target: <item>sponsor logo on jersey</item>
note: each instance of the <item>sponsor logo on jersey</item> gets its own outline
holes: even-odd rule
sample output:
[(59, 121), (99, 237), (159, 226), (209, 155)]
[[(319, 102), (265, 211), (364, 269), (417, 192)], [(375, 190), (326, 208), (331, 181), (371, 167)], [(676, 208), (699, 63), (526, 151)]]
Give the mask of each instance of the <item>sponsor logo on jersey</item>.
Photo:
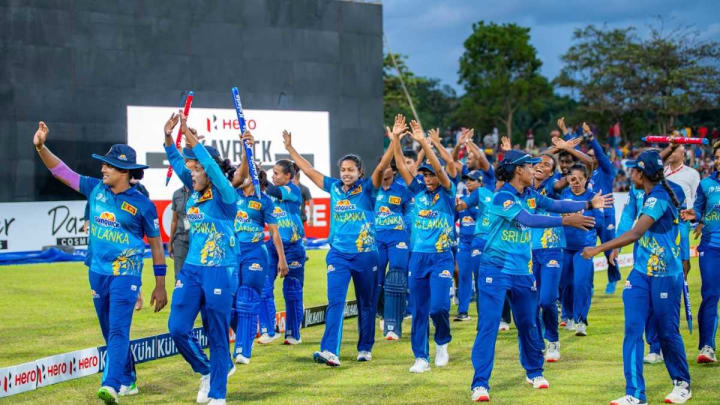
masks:
[(469, 216), (463, 216), (462, 221), (462, 225), (465, 226), (474, 225), (475, 223), (475, 221), (473, 217), (468, 215)]
[(293, 261), (289, 264), (289, 268), (297, 268), (301, 267), (301, 265), (299, 261)]
[(406, 243), (404, 242), (400, 242), (396, 244), (396, 248), (401, 249), (407, 249), (408, 247)]
[(194, 206), (189, 208), (186, 214), (186, 218), (190, 221), (204, 220), (204, 214), (200, 211), (198, 207)]
[(327, 272), (331, 272), (335, 270), (334, 266), (332, 265), (328, 265), (327, 268)]
[(425, 218), (434, 218), (438, 216), (438, 214), (436, 211), (430, 210), (420, 210), (418, 213), (419, 216)]
[(480, 255), (481, 253), (479, 249), (473, 249), (471, 253), (471, 256), (474, 257)]
[(276, 206), (273, 210), (273, 216), (276, 217), (282, 217), (286, 216), (286, 215), (285, 211), (281, 208)]
[(660, 294), (660, 298), (663, 299), (667, 299), (668, 297), (668, 293), (666, 292), (661, 292)]
[(106, 202), (106, 198), (104, 193), (99, 193), (97, 194), (96, 195), (96, 199), (97, 201)]
[(535, 198), (530, 198), (527, 200), (527, 204), (529, 208), (534, 209), (536, 208), (536, 202)]
[(249, 266), (249, 270), (254, 271), (262, 271), (263, 269), (263, 267), (258, 263), (253, 263)]
[(248, 215), (245, 211), (239, 210), (238, 210), (236, 214), (235, 220), (240, 222), (244, 222), (248, 221)]
[(248, 206), (250, 209), (259, 210), (262, 208), (262, 203), (261, 203), (257, 201), (249, 201), (248, 204)]
[(217, 288), (213, 290), (215, 296), (216, 295), (220, 295), (222, 294), (222, 290), (219, 288)]
[(129, 213), (134, 216), (137, 214), (137, 208), (125, 201), (123, 201), (121, 205), (121, 209)]
[(488, 284), (492, 284), (493, 280), (491, 277), (486, 277), (485, 281), (487, 285)]
[(100, 297), (100, 296), (96, 291), (91, 289), (91, 295), (93, 299), (101, 298)]
[[(647, 199), (644, 205), (645, 208), (653, 208), (657, 202), (657, 198), (655, 197), (651, 197)], [(641, 161), (640, 163), (642, 163)]]
[(183, 286), (183, 284), (181, 280), (177, 280), (175, 286), (176, 289), (184, 287)]
[(559, 262), (556, 260), (551, 260), (547, 263), (547, 267), (559, 268)]
[(356, 209), (356, 206), (346, 199), (342, 199), (344, 200), (339, 200), (336, 204), (334, 208), (334, 211), (339, 212), (351, 211)]
[(503, 203), (503, 208), (504, 210), (508, 210), (509, 208), (513, 206), (514, 202), (515, 201), (509, 200), (508, 200)]
[(439, 275), (439, 277), (444, 278), (452, 278), (452, 273), (448, 270), (442, 270)]
[(615, 228), (614, 224), (609, 224), (607, 228), (609, 230), (614, 230)]
[(109, 227), (118, 228), (121, 226), (116, 220), (114, 213), (106, 211), (103, 211), (99, 216), (95, 216), (95, 222), (100, 225)]
[(392, 212), (390, 208), (386, 206), (383, 205), (378, 208), (378, 213), (377, 213), (379, 217), (386, 217), (392, 215)]
[(401, 197), (391, 195), (388, 199), (389, 204), (397, 205), (401, 204), (402, 199), (401, 198)]
[(626, 280), (625, 284), (624, 289), (631, 289), (632, 287), (632, 286), (629, 280)]

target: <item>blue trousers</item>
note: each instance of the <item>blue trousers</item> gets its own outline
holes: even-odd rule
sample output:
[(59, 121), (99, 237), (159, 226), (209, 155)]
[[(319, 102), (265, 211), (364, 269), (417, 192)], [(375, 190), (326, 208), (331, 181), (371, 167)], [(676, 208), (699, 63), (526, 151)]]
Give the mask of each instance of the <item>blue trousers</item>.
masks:
[(459, 276), (458, 279), (458, 313), (467, 313), (473, 291), (473, 280), (476, 280), (478, 276), (478, 263), (481, 250), (477, 249), (473, 249), (471, 241), (460, 241), (456, 258)]
[[(601, 230), (599, 236), (602, 243), (604, 243), (615, 238), (615, 211), (614, 207), (609, 209), (604, 209), (604, 225)], [(608, 267), (607, 275), (609, 284), (619, 281), (622, 277), (618, 268), (615, 264), (610, 264), (608, 259)], [(604, 253), (607, 260), (611, 253), (611, 251), (607, 251)], [(609, 190), (605, 190), (602, 192), (607, 193), (612, 192)]]
[(538, 313), (538, 318), (537, 323), (539, 328), (540, 336), (543, 336), (542, 329), (544, 329), (544, 338), (551, 342), (559, 342), (558, 329), (558, 312), (557, 305), (559, 290), (560, 278), (562, 271), (564, 257), (562, 248), (552, 248), (550, 249), (539, 249), (533, 250), (533, 271), (539, 292)]
[(135, 304), (141, 285), (141, 278), (137, 276), (123, 276), (105, 275), (89, 270), (89, 282), (92, 293), (93, 302), (107, 348), (107, 359), (101, 385), (113, 387), (117, 392), (121, 385), (130, 386), (136, 379), (134, 360), (130, 350), (129, 333)]
[[(581, 255), (582, 251), (569, 250), (565, 250), (563, 262), (563, 277), (568, 277), (564, 281), (568, 295), (563, 297), (572, 303), (569, 312), (572, 316), (567, 319), (572, 319), (576, 322), (582, 322), (586, 324), (591, 302), (593, 287), (594, 266), (592, 259), (584, 259)], [(568, 284), (572, 284), (568, 290)]]
[(320, 347), (321, 351), (327, 350), (339, 356), (343, 330), (345, 302), (350, 279), (353, 281), (358, 307), (358, 329), (359, 337), (357, 347), (357, 351), (371, 351), (374, 344), (375, 326), (375, 306), (372, 301), (376, 285), (377, 259), (377, 252), (349, 253), (342, 253), (331, 247), (326, 257), (327, 269), (327, 291), (328, 305), (326, 313), (326, 324)]
[(260, 314), (261, 292), (266, 282), (269, 270), (267, 249), (263, 243), (239, 248), (242, 254), (238, 256), (239, 269), (238, 273), (238, 289), (233, 299), (235, 312), (231, 314), (231, 326), (236, 333), (234, 355), (241, 354), (247, 358), (251, 358), (254, 339), (257, 333), (258, 319)]
[[(286, 260), (288, 264), (289, 272), (283, 280), (283, 294), (285, 302), (285, 336), (300, 340), (300, 331), (304, 314), (303, 301), (304, 269), (306, 258), (306, 251), (301, 242), (283, 244)], [(274, 336), (276, 327), (275, 322), (276, 307), (274, 301), (274, 284), (277, 274), (278, 257), (274, 245), (268, 244), (269, 261), (266, 281), (261, 294), (260, 319), (260, 325), (261, 333), (266, 333), (270, 336)]]
[[(643, 351), (644, 347), (642, 337), (647, 321), (654, 322), (664, 357), (667, 370), (672, 380), (691, 382), (683, 342), (679, 330), (680, 307), (683, 285), (683, 276), (652, 277), (634, 270), (628, 276), (623, 293), (625, 320), (625, 335), (623, 343), (623, 360), (626, 383), (626, 394), (631, 395), (645, 402), (646, 398), (643, 374)], [(649, 318), (651, 310), (654, 316)]]
[(435, 327), (435, 334), (434, 339), (436, 344), (441, 345), (451, 342), (449, 314), (450, 304), (449, 292), (452, 286), (454, 267), (454, 263), (451, 252), (431, 253), (411, 252), (409, 266), (410, 271), (409, 282), (413, 319), (412, 317), (411, 344), (415, 358), (429, 359), (429, 318), (431, 318)]
[(715, 338), (718, 326), (718, 301), (720, 297), (720, 249), (716, 248), (703, 248), (699, 255), (699, 264), (702, 282), (701, 291), (702, 299), (698, 314), (699, 336), (699, 349), (706, 345), (715, 349)]
[[(213, 267), (197, 266), (185, 263), (178, 276), (172, 298), (171, 310), (168, 322), (168, 328), (178, 350), (194, 371), (202, 375), (210, 374), (210, 388), (209, 397), (217, 399), (226, 398), (227, 374), (229, 370), (229, 324), (234, 295), (237, 289), (238, 281), (236, 267)], [(210, 361), (206, 356), (199, 343), (191, 332), (198, 313), (202, 310), (204, 314), (210, 352)]]
[(544, 345), (537, 326), (537, 309), (538, 301), (534, 275), (512, 275), (502, 272), (500, 268), (483, 266), (480, 270), (481, 275), (478, 281), (478, 318), (477, 333), (471, 356), (474, 372), (471, 388), (482, 387), (489, 389), (489, 382), (494, 362), (495, 346), (503, 305), (506, 295), (508, 295), (518, 333), (518, 338), (520, 361), (529, 379), (543, 374), (543, 364), (544, 360), (542, 352)]
[[(377, 284), (373, 303), (377, 304), (383, 296), (383, 303), (382, 312), (384, 320), (384, 335), (391, 331), (401, 336), (402, 324), (406, 310), (407, 276), (409, 256), (409, 239), (407, 231), (387, 230), (377, 232), (378, 260)], [(392, 277), (390, 281), (392, 285), (385, 289), (386, 267), (388, 276), (393, 271), (401, 272), (405, 276)]]

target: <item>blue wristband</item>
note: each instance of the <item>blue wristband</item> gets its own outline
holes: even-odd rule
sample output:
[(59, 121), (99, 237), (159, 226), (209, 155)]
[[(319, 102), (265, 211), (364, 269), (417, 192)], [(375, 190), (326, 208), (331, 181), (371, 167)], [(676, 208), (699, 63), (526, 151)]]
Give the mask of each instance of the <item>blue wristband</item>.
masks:
[(156, 277), (159, 276), (164, 276), (166, 275), (167, 265), (163, 264), (159, 264), (161, 265), (153, 265), (154, 274)]

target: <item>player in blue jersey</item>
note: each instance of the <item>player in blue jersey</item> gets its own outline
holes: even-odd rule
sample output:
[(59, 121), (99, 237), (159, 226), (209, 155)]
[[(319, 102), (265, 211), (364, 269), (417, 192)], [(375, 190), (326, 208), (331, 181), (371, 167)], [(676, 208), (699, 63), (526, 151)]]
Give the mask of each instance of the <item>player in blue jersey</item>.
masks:
[(533, 178), (532, 165), (540, 162), (522, 151), (512, 150), (506, 153), (496, 171), (499, 180), (505, 183), (495, 195), (488, 209), (490, 217), (490, 230), (484, 252), (480, 257), (480, 278), (478, 282), (478, 329), (472, 353), (472, 360), (475, 371), (471, 387), (473, 401), (489, 401), (489, 379), (493, 366), (495, 345), (504, 298), (508, 292), (518, 332), (521, 363), (526, 371), (527, 382), (535, 388), (549, 388), (549, 383), (543, 376), (543, 343), (536, 323), (538, 302), (536, 285), (532, 270), (530, 227), (548, 228), (565, 225), (587, 229), (594, 226), (594, 218), (575, 214), (558, 217), (533, 214), (538, 207), (550, 212), (569, 213), (595, 207), (603, 207), (612, 203), (612, 197), (598, 194), (590, 201), (557, 201), (541, 195), (531, 188)]
[[(168, 328), (178, 350), (195, 372), (201, 374), (200, 387), (197, 396), (197, 403), (225, 404), (228, 373), (232, 367), (229, 361), (229, 325), (233, 298), (238, 286), (236, 242), (233, 221), (236, 215), (237, 193), (219, 166), (219, 153), (213, 147), (200, 145), (195, 131), (187, 127), (186, 116), (180, 115), (181, 127), (188, 146), (183, 150), (185, 160), (174, 145), (171, 133), (179, 118), (174, 113), (165, 125), (165, 150), (174, 171), (186, 187), (193, 190), (187, 204), (187, 218), (190, 223), (190, 238), (188, 254), (183, 267), (177, 277), (172, 299)], [(202, 311), (210, 349), (210, 360), (205, 354), (192, 332), (193, 325), (200, 311)], [(186, 168), (185, 159), (191, 160), (191, 170)]]
[[(585, 215), (595, 217), (595, 227), (585, 230), (569, 227), (563, 227), (566, 239), (566, 247), (564, 251), (562, 278), (560, 283), (564, 300), (569, 301), (566, 305), (569, 312), (563, 315), (572, 315), (576, 336), (587, 336), (588, 315), (590, 308), (593, 286), (594, 266), (592, 260), (585, 259), (581, 255), (583, 249), (588, 246), (596, 246), (598, 234), (603, 227), (604, 216), (601, 210), (594, 209), (585, 212)], [(570, 168), (569, 179), (570, 187), (565, 189), (561, 194), (561, 199), (579, 201), (589, 201), (593, 196), (593, 192), (587, 189), (588, 174), (587, 167), (581, 164), (577, 164)]]
[(449, 317), (450, 302), (449, 295), (452, 282), (454, 263), (451, 251), (455, 212), (455, 187), (432, 150), (423, 130), (416, 121), (411, 121), (411, 137), (421, 145), (429, 164), (422, 164), (418, 170), (421, 175), (414, 179), (403, 163), (398, 162), (398, 169), (414, 197), (414, 205), (409, 217), (411, 224), (411, 251), (409, 265), (410, 306), (412, 314), (411, 344), (415, 361), (409, 372), (421, 373), (429, 370), (429, 317), (435, 326), (435, 337), (436, 349), (435, 364), (439, 367), (446, 366), (449, 360), (447, 347), (451, 339)]
[(329, 243), (330, 249), (326, 257), (328, 306), (326, 314), (326, 325), (319, 350), (312, 355), (316, 362), (334, 366), (340, 366), (339, 356), (342, 337), (343, 317), (348, 286), (351, 278), (354, 284), (358, 308), (358, 361), (368, 361), (372, 359), (371, 351), (374, 344), (375, 326), (375, 306), (372, 301), (376, 284), (377, 261), (378, 257), (375, 238), (374, 211), (375, 194), (371, 179), (362, 178), (362, 163), (359, 157), (351, 154), (343, 157), (339, 160), (340, 180), (325, 176), (319, 172), (295, 150), (291, 142), (292, 138), (290, 132), (284, 131), (283, 136), (284, 145), (291, 158), (306, 175), (318, 186), (330, 194), (330, 207), (331, 211)]
[[(287, 345), (295, 345), (301, 343), (300, 331), (304, 313), (303, 301), (304, 269), (306, 254), (303, 244), (304, 232), (302, 217), (303, 202), (301, 189), (291, 181), (296, 176), (295, 166), (290, 160), (284, 159), (276, 162), (273, 167), (272, 184), (268, 184), (265, 191), (270, 197), (274, 204), (273, 215), (277, 222), (278, 232), (281, 239), (287, 265), (288, 272), (283, 281), (283, 295), (285, 303), (285, 338), (283, 343)], [(260, 310), (260, 325), (262, 334), (258, 342), (264, 344), (272, 342), (275, 338), (275, 323), (274, 282), (276, 277), (282, 271), (275, 271), (279, 265), (278, 250), (270, 239), (266, 245), (269, 253), (269, 273), (261, 295), (262, 302)]]
[[(479, 197), (474, 204), (458, 205), (457, 215), (460, 229), (459, 233), (458, 250), (456, 257), (458, 268), (458, 313), (454, 321), (466, 321), (471, 319), (468, 314), (468, 310), (473, 290), (473, 282), (478, 277), (475, 257), (479, 257), (480, 249), (474, 255), (473, 243), (477, 226), (477, 221), (482, 221), (482, 215), (484, 210), (478, 207), (481, 203)], [(472, 170), (462, 176), (469, 196), (473, 194), (481, 187), (491, 194), (491, 192), (483, 187), (483, 177), (480, 170)]]
[[(663, 163), (657, 150), (649, 150), (640, 154), (637, 160), (630, 162), (628, 166), (636, 168), (632, 172), (632, 179), (636, 187), (644, 190), (645, 196), (638, 220), (631, 230), (612, 240), (596, 247), (585, 247), (583, 257), (590, 259), (600, 253), (612, 250), (636, 242), (634, 264), (625, 284), (623, 295), (625, 310), (625, 336), (623, 344), (623, 359), (626, 382), (626, 395), (610, 403), (616, 405), (634, 405), (646, 403), (645, 384), (643, 376), (643, 344), (642, 337), (648, 318), (655, 323), (667, 369), (673, 382), (673, 390), (665, 399), (665, 403), (684, 403), (691, 397), (689, 372), (682, 339), (679, 330), (680, 304), (683, 287), (683, 275), (680, 254), (680, 235), (678, 224), (680, 203), (663, 175)], [(649, 318), (651, 312), (654, 316)]]
[(156, 284), (151, 296), (151, 302), (157, 313), (168, 303), (165, 287), (165, 274), (166, 268), (163, 248), (159, 233), (159, 222), (154, 204), (131, 184), (131, 179), (142, 179), (145, 165), (137, 164), (135, 151), (126, 144), (113, 145), (106, 155), (91, 155), (102, 162), (102, 179), (79, 175), (53, 154), (45, 144), (50, 130), (44, 122), (39, 122), (33, 141), (35, 147), (41, 160), (54, 176), (64, 184), (85, 195), (89, 205), (89, 217), (88, 274), (93, 301), (101, 330), (107, 346), (107, 358), (98, 397), (107, 404), (116, 404), (119, 396), (138, 394), (134, 362), (130, 350), (129, 335), (133, 312), (142, 282), (141, 278), (145, 248), (143, 237), (147, 236), (152, 253)]
[[(243, 152), (243, 159), (233, 178), (233, 186), (237, 187), (237, 211), (234, 222), (234, 228), (237, 246), (239, 269), (239, 286), (235, 300), (235, 315), (231, 319), (231, 325), (236, 332), (236, 337), (234, 353), (236, 363), (249, 364), (252, 353), (252, 347), (257, 329), (257, 321), (260, 314), (261, 294), (268, 278), (279, 274), (284, 277), (288, 272), (288, 266), (274, 211), (275, 206), (272, 200), (264, 193), (258, 196), (249, 173), (249, 164), (256, 164), (247, 160), (247, 155)], [(278, 260), (276, 266), (268, 267), (268, 253), (264, 240), (264, 229), (267, 224)], [(252, 147), (255, 141), (249, 131), (241, 139)], [(266, 173), (258, 168), (260, 184), (267, 184)]]
[[(372, 174), (371, 178), (377, 194), (375, 202), (375, 223), (378, 252), (378, 266), (376, 294), (372, 301), (377, 304), (381, 291), (383, 295), (383, 334), (387, 340), (398, 340), (402, 335), (402, 322), (406, 312), (407, 290), (408, 286), (407, 279), (409, 252), (409, 229), (406, 219), (412, 199), (410, 192), (402, 179), (396, 177), (395, 170), (390, 166), (394, 155), (401, 156), (399, 136), (406, 131), (405, 117), (397, 114), (392, 130), (388, 127), (386, 131), (391, 141), (380, 162)], [(387, 276), (384, 271), (388, 265)]]
[(698, 247), (699, 257), (699, 264), (702, 282), (701, 292), (702, 300), (698, 314), (699, 334), (699, 347), (700, 352), (697, 358), (698, 363), (717, 363), (715, 340), (718, 324), (718, 301), (720, 297), (720, 146), (715, 145), (714, 158), (715, 171), (709, 176), (700, 181), (697, 191), (697, 195), (692, 211), (684, 212), (683, 216), (687, 219), (699, 220), (699, 224), (696, 230), (696, 237), (701, 234), (701, 241)]

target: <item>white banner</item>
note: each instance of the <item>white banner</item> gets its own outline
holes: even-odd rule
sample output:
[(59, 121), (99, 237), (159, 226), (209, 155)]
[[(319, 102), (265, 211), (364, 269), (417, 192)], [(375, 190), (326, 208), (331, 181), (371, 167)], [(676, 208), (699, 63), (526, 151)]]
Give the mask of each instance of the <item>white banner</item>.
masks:
[(89, 375), (98, 373), (100, 361), (97, 347), (52, 356), (37, 360), (36, 364), (38, 376), (37, 387), (45, 386)]
[[(297, 151), (312, 163), (317, 170), (326, 175), (330, 174), (329, 129), (329, 112), (268, 110), (243, 110), (248, 128), (253, 134), (256, 142), (253, 157), (269, 170), (274, 162), (287, 156), (282, 137), (282, 132), (285, 128), (293, 134), (293, 145)], [(170, 200), (173, 192), (182, 185), (175, 174), (166, 188), (165, 184), (168, 164), (163, 147), (164, 140), (162, 129), (170, 114), (179, 110), (174, 107), (127, 106), (127, 143), (134, 148), (138, 156), (138, 162), (149, 165), (142, 182), (148, 189), (152, 200)], [(203, 143), (216, 147), (223, 158), (228, 158), (235, 166), (240, 163), (242, 145), (239, 139), (239, 127), (234, 109), (192, 108), (188, 118), (188, 125), (197, 130), (199, 135), (204, 137)], [(313, 197), (326, 195), (305, 177), (302, 183), (310, 187)], [(232, 98), (228, 91), (228, 104), (232, 105)], [(177, 133), (177, 127), (173, 132), (173, 141)], [(268, 178), (272, 176), (272, 171), (268, 170)]]
[(44, 246), (59, 245), (87, 247), (87, 235), (82, 232), (84, 212), (86, 201), (78, 200), (74, 201), (44, 202), (0, 203), (0, 252), (37, 251)]
[(15, 366), (0, 369), (0, 398), (36, 389), (38, 377), (36, 366), (36, 362), (33, 361)]

